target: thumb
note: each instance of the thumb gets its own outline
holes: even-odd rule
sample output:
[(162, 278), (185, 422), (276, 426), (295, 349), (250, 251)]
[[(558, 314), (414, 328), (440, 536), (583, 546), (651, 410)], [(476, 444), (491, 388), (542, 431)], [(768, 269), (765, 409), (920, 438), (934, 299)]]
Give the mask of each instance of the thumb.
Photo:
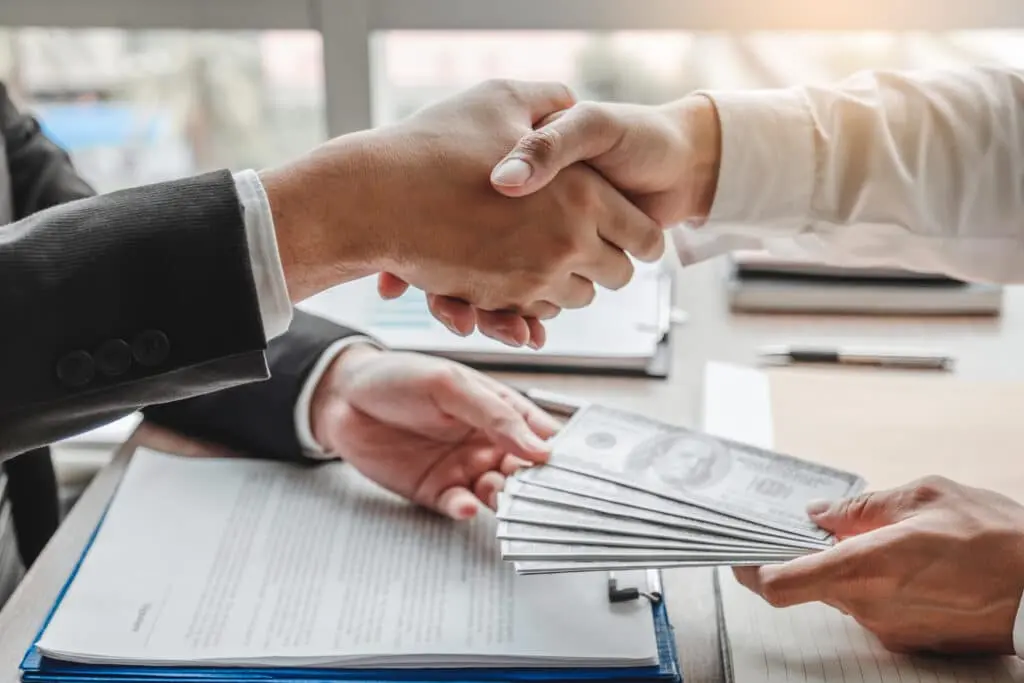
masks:
[(893, 523), (899, 520), (901, 516), (900, 495), (899, 491), (880, 491), (867, 493), (833, 502), (823, 501), (814, 501), (807, 506), (807, 514), (818, 526), (830, 532), (840, 539), (864, 533)]
[(512, 151), (492, 170), (491, 181), (494, 188), (506, 196), (515, 197), (531, 194), (546, 186), (561, 170), (577, 162), (590, 160), (611, 150), (622, 137), (622, 127), (601, 105), (585, 104), (576, 106), (521, 138)]

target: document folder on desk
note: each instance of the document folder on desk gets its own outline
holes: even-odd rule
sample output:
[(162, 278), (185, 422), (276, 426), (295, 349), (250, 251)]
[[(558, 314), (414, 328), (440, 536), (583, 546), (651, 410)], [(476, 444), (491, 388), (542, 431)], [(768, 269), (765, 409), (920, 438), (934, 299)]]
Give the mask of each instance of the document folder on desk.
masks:
[(482, 369), (571, 372), (598, 374), (618, 374), (665, 377), (670, 371), (671, 319), (673, 272), (670, 262), (652, 264), (637, 263), (633, 281), (618, 291), (600, 289), (593, 303), (586, 308), (563, 311), (558, 317), (547, 322), (548, 338), (545, 347), (538, 351), (527, 348), (511, 348), (477, 332), (465, 338), (453, 334), (431, 316), (423, 292), (412, 289), (396, 301), (382, 301), (376, 290), (376, 278), (366, 278), (331, 289), (300, 304), (301, 308), (336, 322), (363, 330), (395, 349), (440, 355)]
[[(142, 450), (136, 454), (111, 505), (21, 666), (25, 683), (219, 681), (238, 683), (265, 681), (680, 681), (673, 636), (663, 600), (612, 600), (606, 574), (519, 577), (500, 560), (492, 517), (484, 515), (468, 523), (452, 522), (422, 511), (363, 479), (355, 470), (339, 463), (312, 469), (271, 462), (230, 459), (197, 461)], [(617, 575), (617, 585), (644, 583), (644, 572)]]

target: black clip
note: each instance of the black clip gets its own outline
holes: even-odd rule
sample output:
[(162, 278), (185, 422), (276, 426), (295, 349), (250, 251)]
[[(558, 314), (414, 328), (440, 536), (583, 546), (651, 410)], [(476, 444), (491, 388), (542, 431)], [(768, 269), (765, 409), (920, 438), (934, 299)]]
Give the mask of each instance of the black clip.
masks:
[(656, 605), (660, 603), (662, 599), (661, 593), (657, 591), (646, 592), (634, 587), (627, 587), (619, 588), (615, 572), (609, 572), (608, 581), (608, 598), (611, 603), (617, 603), (633, 601), (643, 597), (650, 601), (652, 605)]

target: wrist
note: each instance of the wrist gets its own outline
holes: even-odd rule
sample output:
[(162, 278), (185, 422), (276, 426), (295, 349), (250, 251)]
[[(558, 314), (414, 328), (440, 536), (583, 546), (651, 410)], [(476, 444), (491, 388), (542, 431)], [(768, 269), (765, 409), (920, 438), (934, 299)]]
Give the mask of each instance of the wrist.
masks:
[(693, 225), (701, 225), (707, 220), (714, 202), (718, 182), (721, 157), (721, 126), (713, 101), (704, 95), (694, 94), (661, 107), (679, 133), (682, 141), (682, 156), (685, 168), (680, 175), (685, 179), (686, 189), (685, 206), (686, 220)]
[(344, 401), (357, 367), (384, 351), (371, 343), (359, 342), (345, 347), (330, 363), (314, 390), (310, 402), (310, 430), (315, 441), (323, 450), (332, 451), (329, 424), (333, 408), (340, 401)]
[(259, 173), (270, 205), (276, 238), (290, 298), (295, 303), (331, 287), (378, 272), (384, 268), (383, 247), (386, 243), (376, 231), (372, 218), (372, 205), (367, 198), (367, 186), (379, 178), (378, 145), (371, 135), (359, 133), (332, 140), (297, 160)]

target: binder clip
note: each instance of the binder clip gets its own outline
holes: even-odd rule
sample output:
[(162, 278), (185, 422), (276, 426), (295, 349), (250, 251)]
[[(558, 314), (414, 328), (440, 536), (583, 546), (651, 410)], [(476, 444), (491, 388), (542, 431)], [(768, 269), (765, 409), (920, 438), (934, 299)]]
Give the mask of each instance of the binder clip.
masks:
[(611, 603), (617, 603), (633, 601), (642, 597), (650, 601), (652, 605), (658, 605), (662, 600), (662, 593), (658, 590), (649, 590), (645, 591), (635, 587), (620, 587), (616, 576), (614, 572), (608, 572), (608, 598)]

